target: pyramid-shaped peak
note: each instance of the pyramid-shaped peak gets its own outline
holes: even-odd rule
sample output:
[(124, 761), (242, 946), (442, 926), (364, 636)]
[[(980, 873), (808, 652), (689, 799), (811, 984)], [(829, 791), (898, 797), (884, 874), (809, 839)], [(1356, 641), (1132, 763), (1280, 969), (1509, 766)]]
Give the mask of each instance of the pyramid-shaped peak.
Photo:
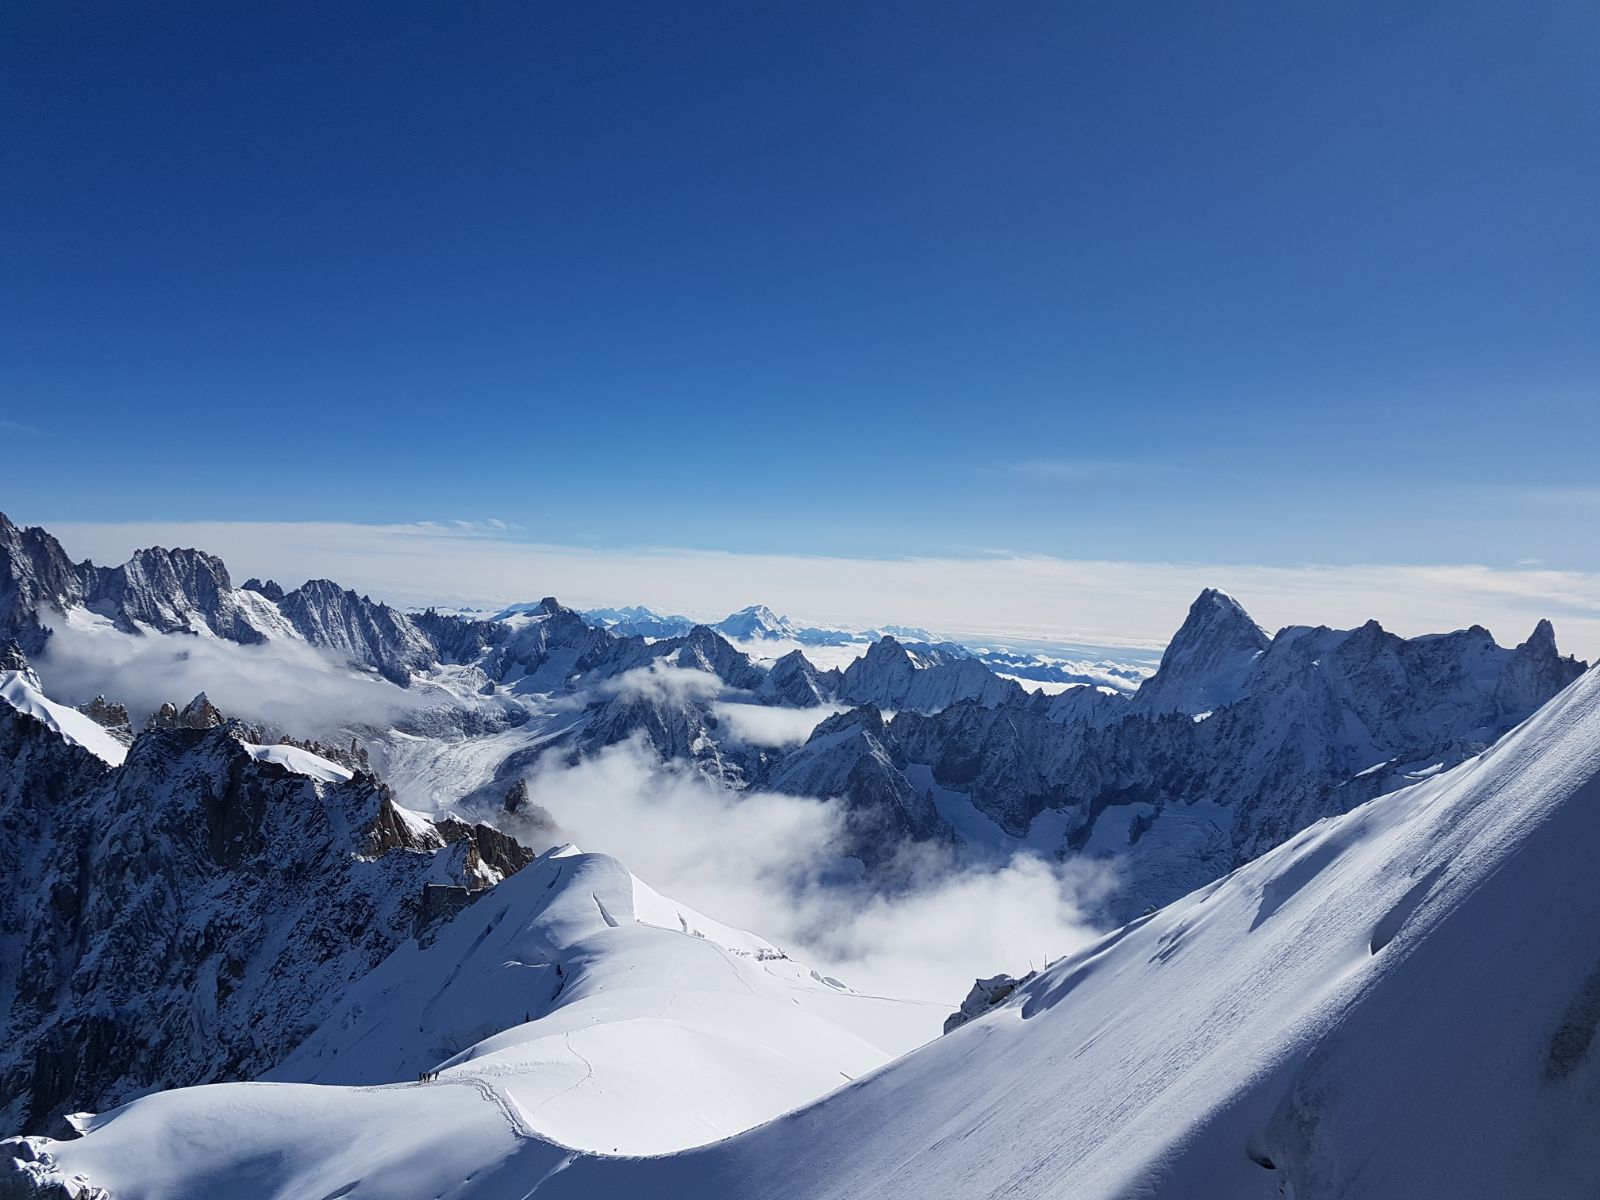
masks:
[(1542, 617), (1537, 623), (1529, 637), (1523, 644), (1522, 648), (1532, 651), (1548, 652), (1552, 654), (1557, 653), (1556, 640), (1554, 628), (1550, 620)]
[(1184, 623), (1175, 636), (1168, 650), (1202, 635), (1209, 642), (1220, 636), (1235, 638), (1258, 649), (1263, 648), (1270, 642), (1270, 638), (1232, 595), (1219, 589), (1208, 587), (1202, 591), (1191, 605)]
[(1256, 658), (1267, 648), (1271, 639), (1230, 594), (1215, 588), (1207, 588), (1192, 602), (1185, 621), (1166, 648), (1158, 672), (1142, 685), (1134, 701), (1143, 712), (1184, 712), (1195, 714), (1211, 711), (1237, 699), (1244, 680)]

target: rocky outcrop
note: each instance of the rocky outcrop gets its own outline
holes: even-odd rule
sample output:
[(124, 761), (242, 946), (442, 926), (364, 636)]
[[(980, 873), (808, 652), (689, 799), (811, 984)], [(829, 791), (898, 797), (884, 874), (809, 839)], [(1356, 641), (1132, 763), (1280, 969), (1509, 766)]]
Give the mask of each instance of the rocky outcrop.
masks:
[(1011, 996), (1017, 988), (1033, 979), (1037, 972), (1031, 971), (1019, 978), (1003, 973), (993, 977), (976, 979), (972, 988), (958, 1010), (945, 1019), (942, 1032), (947, 1034), (998, 1006)]
[(264, 582), (256, 578), (251, 578), (242, 585), (245, 590), (256, 592), (276, 604), (282, 601), (286, 594), (282, 586), (270, 579)]
[(134, 734), (128, 712), (124, 705), (110, 701), (103, 695), (98, 695), (91, 700), (78, 706), (78, 710), (105, 729), (114, 737), (125, 745), (131, 745)]
[(172, 702), (165, 702), (146, 720), (145, 731), (168, 729), (192, 729), (201, 730), (213, 728), (223, 725), (227, 719), (211, 702), (205, 692), (200, 692), (180, 710)]

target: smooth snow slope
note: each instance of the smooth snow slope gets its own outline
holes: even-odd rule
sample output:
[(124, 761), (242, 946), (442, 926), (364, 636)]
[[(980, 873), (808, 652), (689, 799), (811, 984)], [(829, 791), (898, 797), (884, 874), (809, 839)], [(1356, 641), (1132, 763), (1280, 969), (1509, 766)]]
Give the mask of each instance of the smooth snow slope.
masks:
[[(237, 1085), (152, 1096), (109, 1115), (82, 1141), (40, 1144), (64, 1172), (83, 1171), (122, 1200), (161, 1195), (471, 1197), (476, 1200), (630, 1197), (919, 1197), (1136, 1197), (1409, 1200), (1515, 1197), (1562, 1200), (1600, 1194), (1600, 804), (1600, 672), (1592, 671), (1489, 752), (1449, 773), (1312, 827), (1257, 861), (1051, 967), (994, 1012), (807, 1107), (721, 1143), (655, 1160), (573, 1154), (527, 1135), (511, 1114), (496, 1129), (465, 1086), (449, 1088), (461, 1101), (435, 1114), (442, 1088), (334, 1090)], [(394, 1116), (397, 1092), (418, 1095), (416, 1111)]]
[(721, 925), (647, 888), (614, 859), (565, 847), (544, 856), (473, 905), (424, 948), (408, 943), (350, 991), (331, 1017), (269, 1079), (338, 1084), (373, 1084), (412, 1080), (423, 1070), (439, 1069), (441, 1079), (489, 1080), (527, 1128), (563, 1145), (609, 1152), (659, 1154), (729, 1136), (829, 1091), (909, 1048), (907, 1029), (926, 1028), (922, 1006), (858, 994), (822, 979), (758, 937)]

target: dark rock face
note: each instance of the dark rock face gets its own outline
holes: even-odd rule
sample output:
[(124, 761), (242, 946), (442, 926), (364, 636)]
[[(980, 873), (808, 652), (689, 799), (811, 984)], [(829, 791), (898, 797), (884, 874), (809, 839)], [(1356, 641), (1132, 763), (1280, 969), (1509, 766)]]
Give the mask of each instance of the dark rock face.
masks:
[(0, 671), (31, 671), (31, 665), (21, 647), (15, 640), (7, 638), (0, 641)]
[(452, 663), (469, 663), (478, 661), (486, 652), (508, 640), (512, 632), (511, 627), (497, 621), (468, 619), (448, 614), (441, 614), (431, 608), (410, 618), (411, 622), (432, 643), (441, 661)]
[(820, 673), (798, 649), (774, 661), (761, 688), (763, 694), (779, 704), (792, 707), (813, 707), (821, 705), (837, 688), (838, 678)]
[(475, 894), (463, 885), (429, 883), (424, 885), (416, 920), (416, 929), (418, 936), (423, 936), (432, 928), (456, 915), (469, 905)]
[(56, 539), (39, 527), (19, 528), (0, 512), (0, 638), (14, 640), (25, 653), (39, 653), (49, 633), (40, 619), (41, 612), (84, 602), (94, 570), (89, 564), (74, 565)]
[(285, 596), (278, 606), (293, 628), (314, 645), (339, 652), (353, 662), (371, 666), (388, 679), (403, 686), (409, 683), (411, 672), (425, 668), (438, 660), (434, 646), (406, 615), (326, 580), (312, 580)]
[(521, 812), (530, 805), (529, 790), (525, 779), (517, 779), (508, 788), (502, 806), (503, 811), (509, 814), (516, 814)]
[(258, 593), (274, 603), (280, 603), (285, 597), (285, 590), (273, 580), (262, 581), (252, 577), (244, 583), (243, 588)]
[(0, 704), (0, 876), (16, 883), (0, 893), (0, 1127), (45, 1130), (62, 1112), (110, 1107), (148, 1089), (254, 1076), (275, 1063), (313, 1029), (344, 986), (370, 969), (414, 931), (426, 883), (475, 889), (529, 861), (529, 853), (487, 826), (465, 826), (447, 836), (429, 822), (396, 812), (386, 789), (369, 774), (329, 785), (250, 756), (231, 727), (159, 729), (136, 739), (122, 768), (111, 769), (29, 717)]
[(748, 656), (737, 650), (720, 635), (707, 626), (698, 625), (685, 637), (652, 644), (652, 650), (660, 650), (670, 646), (673, 650), (666, 656), (668, 661), (679, 667), (706, 671), (714, 675), (730, 688), (752, 691), (760, 688), (767, 674), (752, 663)]
[(905, 759), (876, 706), (867, 705), (831, 717), (817, 726), (806, 743), (776, 763), (759, 784), (774, 791), (839, 799), (845, 805), (847, 849), (872, 868), (887, 868), (908, 843), (951, 844), (954, 835), (929, 796), (919, 793), (904, 776)]
[(534, 860), (536, 854), (512, 837), (485, 823), (469, 823), (448, 817), (434, 823), (446, 845), (461, 844), (467, 848), (465, 868), (469, 878), (483, 887), (484, 869), (494, 874), (491, 882), (513, 875)]

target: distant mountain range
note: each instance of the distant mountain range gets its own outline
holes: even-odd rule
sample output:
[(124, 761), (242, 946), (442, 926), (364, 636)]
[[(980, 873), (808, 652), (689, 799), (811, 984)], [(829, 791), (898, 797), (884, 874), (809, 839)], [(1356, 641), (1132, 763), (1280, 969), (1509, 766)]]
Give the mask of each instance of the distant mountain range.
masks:
[[(764, 1132), (661, 1170), (697, 1189), (732, 1162), (789, 1162), (791, 1136), (836, 1154), (814, 1189), (797, 1172), (771, 1194), (859, 1194), (885, 1153), (897, 1164), (922, 1155), (988, 1181), (993, 1113), (1030, 1130), (1050, 1104), (1080, 1105), (1080, 1141), (1095, 1160), (1101, 1107), (1161, 1095), (1169, 1067), (1199, 1089), (1159, 1119), (1218, 1122), (1246, 1181), (1372, 1180), (1371, 1167), (1320, 1155), (1307, 1112), (1325, 1092), (1343, 1130), (1364, 1120), (1353, 1088), (1371, 1081), (1372, 1058), (1335, 1034), (1350, 1012), (1372, 1045), (1425, 1034), (1401, 999), (1426, 993), (1464, 1044), (1483, 1044), (1451, 997), (1483, 965), (1485, 951), (1429, 930), (1467, 930), (1512, 946), (1510, 927), (1479, 894), (1522, 888), (1523, 922), (1556, 964), (1528, 1002), (1504, 1013), (1530, 1044), (1543, 1037), (1549, 1088), (1589, 1079), (1591, 945), (1549, 938), (1550, 915), (1570, 899), (1579, 920), (1594, 906), (1572, 861), (1592, 839), (1592, 683), (1545, 622), (1504, 648), (1480, 627), (1406, 640), (1371, 623), (1348, 630), (1292, 626), (1269, 635), (1225, 592), (1197, 598), (1156, 669), (1136, 686), (1033, 690), (964, 646), (876, 631), (859, 654), (822, 669), (807, 656), (807, 632), (759, 605), (711, 626), (631, 608), (580, 614), (550, 598), (490, 614), (405, 613), (327, 581), (234, 584), (222, 561), (199, 550), (149, 549), (112, 568), (71, 562), (50, 534), (0, 519), (0, 1118), (32, 1133), (63, 1133), (68, 1114), (107, 1109), (157, 1089), (262, 1077), (294, 1085), (255, 1092), (163, 1093), (118, 1112), (71, 1119), (93, 1133), (11, 1144), (0, 1154), (0, 1196), (164, 1193), (160, 1180), (272, 1174), (302, 1163), (264, 1195), (431, 1195), (467, 1156), (479, 1164), (541, 1163), (546, 1180), (601, 1180), (591, 1156), (687, 1150), (741, 1132), (871, 1070), (908, 1046), (882, 1034), (900, 1002), (870, 999), (798, 965), (779, 948), (656, 895), (612, 859), (552, 848), (562, 837), (527, 801), (527, 776), (543, 762), (579, 763), (623, 744), (757, 804), (802, 795), (840, 806), (838, 852), (883, 898), (904, 886), (905, 862), (982, 872), (1019, 852), (1110, 868), (1093, 916), (1126, 926), (1098, 948), (1025, 980), (989, 977), (964, 1009), (948, 1048), (933, 1047)], [(330, 671), (405, 703), (293, 738), (207, 693), (136, 711), (116, 692), (130, 678), (109, 661), (101, 678), (54, 680), (55, 649), (95, 630), (172, 650), (245, 647), (252, 663), (314, 652)], [(438, 1130), (458, 1128), (458, 1151), (329, 1139), (392, 1123), (435, 1146)], [(1231, 1038), (1240, 1065), (1197, 1075), (1201, 1042)], [(1075, 1081), (1062, 1097), (1018, 1065), (1044, 1055)], [(784, 713), (800, 738), (764, 740), (737, 718)], [(1150, 1133), (1143, 1170), (1191, 1153)], [(203, 1146), (192, 1138), (202, 1112), (221, 1112), (226, 1136)], [(1543, 1140), (1550, 1177), (1590, 1158)], [(1400, 964), (1415, 945), (1435, 957), (1439, 983)], [(1094, 1047), (1143, 1021), (1136, 1055)], [(931, 1187), (920, 1166), (882, 1194), (921, 1194)], [(1340, 989), (1376, 960), (1371, 1002)], [(1277, 1004), (1301, 1026), (1252, 1024), (1251, 1012)], [(1274, 1053), (1303, 1073), (1268, 1087)], [(1217, 1079), (1246, 1100), (1200, 1094)], [(170, 1133), (190, 1149), (158, 1162)]]
[[(434, 847), (428, 822), (385, 809), (369, 783), (328, 784), (256, 763), (227, 731), (147, 735), (120, 776), (22, 714), (0, 716), (12, 805), (17, 779), (53, 780), (54, 801), (25, 808), (38, 820), (73, 797), (73, 830), (104, 822), (85, 874), (65, 840), (31, 827), (14, 846), (61, 845), (63, 866), (22, 924), (34, 946), (25, 996), (42, 1002), (65, 955), (80, 1016), (6, 1042), (8, 1063), (34, 1059), (32, 1078), (5, 1074), (9, 1095), (136, 1095), (148, 1086), (238, 1076), (276, 1055), (269, 1081), (163, 1091), (107, 1111), (75, 1114), (59, 1134), (0, 1142), (0, 1194), (38, 1200), (168, 1196), (466, 1198), (659, 1196), (807, 1200), (978, 1195), (1118, 1200), (1131, 1194), (1412, 1200), (1413, 1196), (1585, 1198), (1600, 1175), (1600, 1145), (1590, 1136), (1600, 1064), (1593, 1050), (1600, 905), (1592, 864), (1600, 850), (1600, 680), (1589, 672), (1486, 754), (1322, 823), (1188, 896), (1026, 976), (982, 979), (947, 1035), (896, 1059), (870, 1041), (898, 1002), (857, 995), (793, 962), (778, 948), (656, 894), (613, 859), (557, 848), (405, 938), (403, 898), (435, 871), (456, 879), (469, 860)], [(419, 842), (328, 854), (318, 825), (336, 811), (340, 830), (381, 829)], [(222, 805), (206, 799), (205, 778), (241, 780)], [(1214, 623), (1226, 599), (1204, 596), (1194, 624)], [(1319, 653), (1362, 637), (1355, 631), (1300, 649)], [(163, 819), (132, 819), (144, 803)]]

